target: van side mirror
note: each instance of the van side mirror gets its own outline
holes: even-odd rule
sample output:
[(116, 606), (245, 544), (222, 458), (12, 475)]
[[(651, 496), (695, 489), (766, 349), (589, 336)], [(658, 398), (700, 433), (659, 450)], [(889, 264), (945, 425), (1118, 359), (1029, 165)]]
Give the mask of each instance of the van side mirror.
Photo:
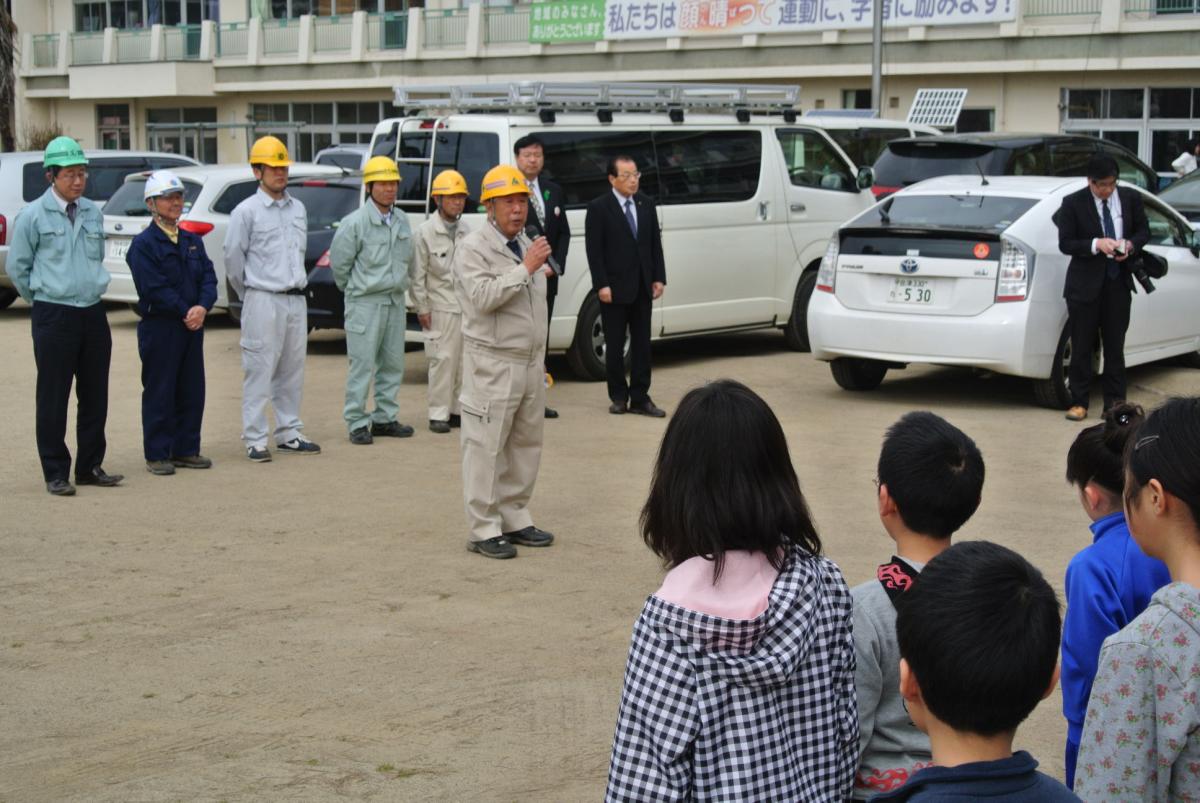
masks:
[(869, 189), (874, 183), (874, 172), (872, 167), (863, 166), (858, 168), (856, 179), (857, 186), (860, 190), (865, 189)]

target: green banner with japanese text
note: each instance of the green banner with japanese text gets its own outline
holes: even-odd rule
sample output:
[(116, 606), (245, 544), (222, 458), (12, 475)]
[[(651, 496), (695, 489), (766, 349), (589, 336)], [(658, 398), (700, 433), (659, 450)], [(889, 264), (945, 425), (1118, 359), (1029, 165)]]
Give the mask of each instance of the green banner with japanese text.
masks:
[(551, 2), (535, 3), (531, 5), (530, 35), (528, 40), (533, 43), (589, 42), (604, 40), (606, 0), (555, 0)]

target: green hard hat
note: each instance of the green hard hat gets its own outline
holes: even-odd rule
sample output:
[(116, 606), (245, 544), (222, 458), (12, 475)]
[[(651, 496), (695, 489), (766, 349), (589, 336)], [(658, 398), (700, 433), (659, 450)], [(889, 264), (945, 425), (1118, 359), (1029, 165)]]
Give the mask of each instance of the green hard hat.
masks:
[(45, 149), (43, 165), (47, 168), (52, 167), (66, 167), (78, 165), (87, 165), (88, 162), (79, 143), (71, 137), (59, 136), (52, 140)]

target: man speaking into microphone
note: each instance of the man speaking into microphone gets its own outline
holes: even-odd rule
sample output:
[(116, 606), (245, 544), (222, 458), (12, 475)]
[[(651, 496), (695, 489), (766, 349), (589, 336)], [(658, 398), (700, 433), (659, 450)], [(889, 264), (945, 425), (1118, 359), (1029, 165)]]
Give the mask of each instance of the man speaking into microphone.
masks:
[(458, 248), (453, 266), (455, 290), (462, 312), (463, 376), (460, 400), (464, 500), (469, 529), (468, 549), (489, 558), (516, 558), (516, 546), (549, 547), (555, 536), (535, 526), (528, 508), (539, 468), (543, 437), (545, 388), (543, 374), (547, 312), (545, 296), (551, 249), (544, 236), (532, 240), (524, 233), (529, 210), (529, 189), (523, 174), (511, 165), (499, 165), (485, 174), (480, 199), (487, 209), (487, 224), (467, 235)]

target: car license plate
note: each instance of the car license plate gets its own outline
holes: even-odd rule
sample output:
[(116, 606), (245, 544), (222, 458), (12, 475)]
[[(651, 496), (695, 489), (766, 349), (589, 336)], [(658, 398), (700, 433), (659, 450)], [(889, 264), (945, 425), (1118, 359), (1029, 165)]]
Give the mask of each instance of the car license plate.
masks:
[(893, 286), (889, 292), (888, 297), (888, 303), (924, 305), (932, 303), (934, 282), (930, 279), (920, 279), (905, 277), (895, 277)]
[(108, 257), (111, 259), (124, 259), (128, 251), (132, 239), (126, 238), (110, 238), (108, 248)]

